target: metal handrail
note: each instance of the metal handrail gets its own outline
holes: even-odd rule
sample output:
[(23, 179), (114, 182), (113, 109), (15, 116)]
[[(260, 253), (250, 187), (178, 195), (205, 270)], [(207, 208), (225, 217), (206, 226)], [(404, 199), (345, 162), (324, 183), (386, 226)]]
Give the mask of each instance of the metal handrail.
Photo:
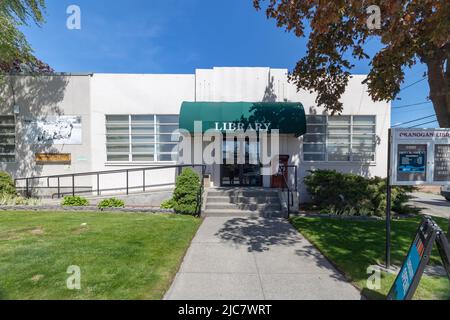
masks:
[[(26, 196), (30, 196), (30, 181), (47, 179), (47, 189), (50, 189), (50, 180), (55, 179), (57, 180), (57, 191), (58, 200), (63, 195), (72, 194), (74, 197), (76, 193), (87, 193), (85, 192), (76, 192), (76, 188), (75, 177), (97, 176), (97, 189), (90, 192), (96, 192), (99, 197), (103, 191), (107, 189), (100, 189), (100, 176), (105, 175), (125, 173), (126, 175), (126, 184), (125, 189), (128, 196), (130, 189), (142, 188), (145, 193), (147, 187), (146, 182), (146, 177), (145, 176), (147, 171), (152, 171), (170, 169), (178, 169), (177, 176), (180, 174), (182, 169), (187, 168), (191, 168), (202, 167), (202, 172), (201, 181), (203, 190), (204, 184), (203, 178), (206, 170), (206, 165), (169, 165), (171, 166), (148, 167), (102, 171), (98, 171), (77, 173), (45, 176), (41, 176), (37, 177), (35, 176), (24, 178), (18, 178), (14, 180), (16, 188), (23, 188), (17, 186), (18, 182), (25, 181), (25, 188)], [(142, 172), (143, 174), (142, 186), (130, 187), (129, 184), (129, 174), (133, 172)], [(61, 178), (71, 178), (71, 185), (72, 193), (61, 193)], [(117, 188), (117, 190), (121, 189), (123, 188)]]
[(23, 181), (27, 179), (31, 180), (36, 179), (42, 179), (63, 178), (75, 176), (89, 176), (99, 174), (103, 175), (106, 174), (123, 173), (127, 171), (130, 172), (136, 172), (146, 170), (146, 171), (164, 169), (180, 168), (195, 167), (199, 167), (204, 165), (171, 165), (169, 166), (158, 166), (146, 167), (126, 169), (109, 170), (103, 171), (98, 171), (78, 173), (68, 174), (55, 175), (47, 176), (35, 176), (23, 178), (16, 178), (15, 181)]
[(294, 192), (298, 192), (298, 166), (294, 165), (286, 165), (288, 166), (284, 166), (288, 169), (288, 175), (289, 173), (289, 169), (292, 168), (294, 169), (294, 176), (295, 180), (294, 181)]
[[(283, 177), (284, 182), (282, 190), (284, 192), (286, 188), (287, 190), (287, 195), (288, 197), (287, 201), (288, 219), (290, 218), (291, 212), (291, 206), (294, 206), (294, 192), (298, 192), (298, 170), (297, 166), (292, 165), (284, 166), (282, 164), (279, 168), (279, 172), (280, 172), (282, 177)], [(285, 175), (285, 170), (286, 168), (288, 175), (289, 173), (289, 168), (295, 168), (295, 191), (292, 191), (290, 187), (287, 179)]]

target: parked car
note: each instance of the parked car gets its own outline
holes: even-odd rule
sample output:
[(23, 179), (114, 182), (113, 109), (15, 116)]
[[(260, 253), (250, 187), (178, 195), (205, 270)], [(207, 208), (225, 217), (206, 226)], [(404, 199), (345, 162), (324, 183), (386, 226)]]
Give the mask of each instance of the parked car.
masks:
[(442, 196), (444, 196), (448, 202), (449, 200), (450, 202), (450, 185), (446, 186), (444, 186), (441, 188), (441, 192)]

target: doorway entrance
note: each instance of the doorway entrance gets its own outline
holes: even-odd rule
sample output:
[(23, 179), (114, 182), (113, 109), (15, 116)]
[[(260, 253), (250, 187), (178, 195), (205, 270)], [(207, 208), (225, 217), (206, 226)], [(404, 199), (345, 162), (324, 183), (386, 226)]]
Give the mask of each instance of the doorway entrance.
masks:
[(251, 141), (248, 138), (243, 141), (236, 138), (227, 140), (226, 137), (223, 142), (223, 163), (221, 166), (221, 187), (260, 187), (263, 185), (263, 181), (261, 173), (260, 156), (260, 147), (259, 140), (255, 141)]

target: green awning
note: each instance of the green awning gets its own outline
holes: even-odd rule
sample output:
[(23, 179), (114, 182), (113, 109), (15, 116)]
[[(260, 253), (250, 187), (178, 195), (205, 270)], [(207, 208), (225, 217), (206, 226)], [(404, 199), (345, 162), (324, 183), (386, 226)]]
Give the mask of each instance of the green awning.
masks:
[(191, 133), (194, 133), (194, 122), (198, 121), (202, 123), (202, 129), (203, 133), (208, 130), (232, 131), (237, 129), (252, 130), (273, 130), (278, 129), (281, 134), (292, 134), (298, 137), (306, 133), (306, 118), (304, 109), (301, 103), (271, 103), (225, 102), (183, 102), (180, 114), (180, 129), (184, 129)]

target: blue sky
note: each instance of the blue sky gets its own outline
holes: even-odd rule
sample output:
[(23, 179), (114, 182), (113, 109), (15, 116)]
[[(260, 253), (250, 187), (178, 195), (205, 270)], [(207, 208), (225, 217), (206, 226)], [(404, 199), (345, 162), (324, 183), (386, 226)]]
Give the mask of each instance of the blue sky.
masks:
[[(46, 24), (41, 28), (33, 26), (23, 29), (37, 56), (52, 66), (56, 71), (67, 72), (142, 73), (193, 73), (196, 68), (208, 68), (216, 66), (264, 66), (292, 69), (298, 59), (305, 54), (306, 40), (297, 38), (281, 29), (276, 27), (274, 21), (267, 20), (263, 12), (258, 12), (253, 8), (251, 0), (120, 0), (47, 0)], [(401, 92), (401, 100), (393, 102), (392, 125), (435, 114), (431, 104), (402, 108), (397, 107), (426, 101), (429, 92), (427, 81), (423, 82)], [(67, 15), (66, 10), (71, 3), (81, 7), (81, 30), (67, 30), (66, 25)], [(407, 71), (405, 86), (421, 79), (426, 69), (423, 65), (418, 65)], [(353, 73), (364, 74), (369, 71), (368, 61), (355, 62)], [(371, 41), (368, 48), (370, 52), (375, 52), (379, 47), (377, 41)], [(413, 124), (418, 124), (434, 120), (430, 118)], [(435, 122), (425, 127), (436, 127)]]

